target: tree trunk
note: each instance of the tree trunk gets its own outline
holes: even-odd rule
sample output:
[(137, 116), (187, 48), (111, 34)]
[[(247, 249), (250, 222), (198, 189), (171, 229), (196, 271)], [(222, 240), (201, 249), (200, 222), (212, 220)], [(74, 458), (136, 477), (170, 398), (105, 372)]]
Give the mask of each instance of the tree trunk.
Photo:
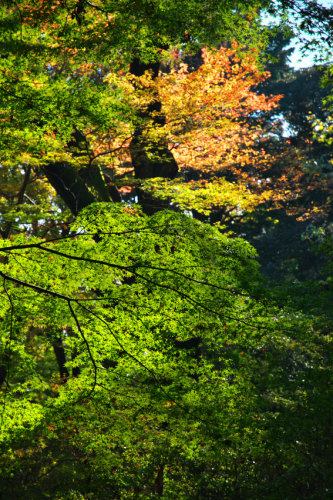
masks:
[(163, 495), (163, 485), (164, 487), (163, 479), (164, 467), (165, 466), (161, 465), (158, 471), (155, 481), (155, 491), (161, 498)]
[(61, 338), (58, 338), (54, 340), (53, 339), (52, 344), (58, 365), (60, 377), (63, 382), (66, 382), (69, 376), (69, 373), (67, 367), (65, 366), (66, 360), (65, 351), (63, 347)]
[(92, 165), (89, 170), (86, 168), (79, 171), (69, 164), (57, 162), (42, 167), (50, 183), (56, 191), (61, 197), (75, 216), (84, 208), (94, 202), (113, 202), (110, 196), (100, 168), (98, 166)]
[[(168, 148), (167, 143), (155, 143), (151, 141), (148, 143), (141, 140), (143, 131), (142, 127), (138, 127), (135, 131), (129, 147), (136, 178), (143, 179), (158, 177), (162, 177), (171, 179), (175, 178), (178, 171), (178, 165), (174, 158), (172, 153)], [(153, 78), (157, 78), (160, 65), (159, 62), (147, 64), (141, 63), (140, 60), (135, 58), (130, 65), (130, 73), (138, 77), (143, 75), (146, 70), (152, 70)], [(162, 105), (157, 96), (152, 96), (152, 100), (146, 110), (139, 112), (140, 118), (149, 118), (153, 112), (161, 112)], [(157, 116), (153, 118), (153, 122), (156, 127), (164, 126), (166, 121), (164, 116)], [(149, 158), (149, 152), (157, 157), (153, 159)]]
[[(8, 371), (7, 372), (7, 367), (4, 363), (0, 367), (0, 389), (2, 385), (6, 380)], [(10, 360), (10, 359), (8, 355), (6, 354), (4, 354), (2, 361), (2, 363), (8, 362), (6, 363), (8, 364)]]
[[(49, 182), (64, 201), (74, 215), (76, 215), (84, 208), (94, 202), (111, 202), (112, 198), (110, 197), (104, 177), (100, 167), (94, 163), (79, 170), (73, 166), (65, 162), (55, 162), (43, 166), (43, 170)], [(85, 137), (79, 130), (75, 129), (71, 139), (67, 145), (67, 149), (74, 148), (80, 152), (73, 152), (73, 157), (82, 157), (91, 153)], [(86, 146), (83, 150), (81, 146), (82, 142)]]

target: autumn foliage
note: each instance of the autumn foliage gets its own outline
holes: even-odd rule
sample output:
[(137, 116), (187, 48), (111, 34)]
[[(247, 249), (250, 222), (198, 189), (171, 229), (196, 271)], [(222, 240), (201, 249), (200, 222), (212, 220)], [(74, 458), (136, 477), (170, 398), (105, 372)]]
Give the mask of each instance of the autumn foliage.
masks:
[[(36, 121), (33, 126), (19, 128), (5, 116), (0, 124), (5, 132), (4, 138), (11, 137), (11, 145), (4, 143), (3, 167), (10, 170), (14, 164), (12, 158), (30, 162), (37, 172), (43, 162), (65, 160), (78, 169), (97, 165), (110, 174), (109, 179), (124, 193), (129, 193), (131, 186), (139, 185), (159, 197), (171, 199), (183, 209), (195, 209), (207, 215), (213, 210), (224, 210), (223, 219), (243, 216), (253, 211), (258, 204), (264, 203), (271, 208), (278, 208), (288, 203), (288, 212), (301, 218), (315, 215), (312, 209), (292, 205), (295, 201), (322, 187), (330, 189), (329, 180), (320, 178), (313, 166), (307, 164), (306, 154), (295, 150), (286, 143), (279, 150), (269, 147), (275, 124), (269, 130), (262, 125), (261, 117), (278, 111), (280, 95), (267, 97), (257, 91), (257, 86), (269, 77), (269, 73), (259, 71), (254, 53), (243, 51), (240, 58), (240, 48), (235, 42), (231, 49), (223, 47), (217, 50), (203, 48), (201, 52), (203, 64), (192, 73), (178, 56), (176, 66), (168, 73), (161, 73), (156, 79), (149, 70), (142, 77), (136, 77), (124, 69), (119, 71), (112, 69), (104, 76), (98, 72), (98, 64), (84, 62), (66, 69), (68, 76), (66, 85), (58, 83), (59, 124), (54, 122), (61, 134), (49, 129), (42, 130)], [(138, 126), (142, 131), (142, 142), (167, 145), (178, 164), (180, 176), (173, 181), (157, 179), (146, 180), (144, 184), (128, 176), (133, 169), (130, 151), (131, 140)], [(70, 96), (79, 95), (78, 88), (85, 93), (85, 102), (79, 96), (73, 112), (86, 138), (79, 150), (68, 142), (72, 128), (70, 124), (64, 128), (61, 121), (68, 109)], [(46, 74), (36, 77), (27, 70), (25, 74), (33, 102), (46, 101), (49, 93)], [(161, 101), (161, 110), (142, 117), (142, 113), (155, 100)], [(106, 91), (96, 94), (93, 84), (98, 80)], [(19, 101), (16, 119), (27, 114)], [(21, 172), (17, 171), (18, 192), (24, 179)], [(55, 64), (53, 68), (55, 76), (62, 70)], [(113, 113), (111, 121), (106, 118), (110, 109)], [(2, 204), (7, 203), (8, 195), (3, 195)], [(39, 176), (41, 185), (46, 182)]]
[[(148, 71), (143, 77), (137, 78), (129, 74), (110, 75), (105, 79), (111, 84), (123, 87), (131, 98), (132, 105), (138, 109), (148, 105), (152, 97), (158, 97), (162, 104), (161, 114), (166, 118), (166, 125), (157, 128), (152, 119), (145, 124), (145, 138), (155, 140), (159, 137), (167, 140), (181, 170), (189, 168), (211, 173), (223, 170), (234, 164), (254, 164), (259, 161), (269, 161), (263, 150), (258, 150), (257, 143), (261, 133), (259, 129), (253, 130), (244, 120), (247, 116), (268, 111), (278, 107), (278, 102), (281, 96), (273, 96), (267, 99), (265, 95), (257, 93), (253, 88), (268, 77), (269, 73), (259, 73), (254, 56), (246, 55), (241, 61), (236, 55), (237, 45), (233, 50), (222, 48), (215, 51), (201, 50), (204, 63), (196, 72), (189, 73), (186, 64), (181, 64), (178, 70), (171, 70), (170, 74), (162, 74), (154, 81)], [(112, 156), (123, 158), (130, 139), (129, 134), (131, 128), (129, 123), (123, 123), (116, 134), (100, 136), (94, 142), (94, 151), (107, 154), (109, 150), (119, 147), (127, 136), (128, 142)]]
[[(158, 99), (162, 104), (161, 111), (153, 113), (141, 123), (143, 143), (167, 144), (178, 164), (180, 172), (197, 171), (199, 176), (204, 176), (203, 183), (187, 185), (182, 182), (182, 192), (191, 191), (191, 196), (185, 196), (190, 208), (195, 207), (206, 212), (214, 206), (229, 206), (233, 210), (237, 205), (250, 210), (260, 202), (270, 196), (269, 186), (257, 193), (247, 190), (250, 170), (264, 168), (273, 160), (259, 144), (264, 131), (259, 127), (253, 127), (246, 121), (247, 117), (267, 112), (277, 108), (280, 96), (273, 96), (269, 98), (256, 92), (255, 88), (268, 77), (269, 73), (259, 73), (254, 54), (246, 54), (241, 60), (237, 54), (238, 47), (235, 43), (232, 49), (202, 50), (203, 64), (197, 71), (190, 73), (186, 64), (181, 64), (168, 74), (162, 73), (154, 80), (148, 70), (143, 77), (136, 77), (128, 73), (109, 74), (106, 78), (107, 82), (117, 88), (123, 88), (133, 107), (138, 110), (146, 109), (152, 101)], [(129, 146), (134, 128), (131, 122), (118, 123), (117, 131), (113, 130), (103, 135), (91, 136), (93, 151), (105, 162), (105, 166), (112, 168), (117, 176), (131, 170), (131, 158), (129, 152)], [(206, 192), (205, 204), (197, 189), (208, 187), (206, 180), (212, 176), (223, 176), (222, 180), (214, 179), (215, 187)], [(159, 189), (158, 180), (151, 183), (145, 183), (146, 188), (151, 188), (161, 196), (170, 194), (164, 179), (163, 189)], [(163, 126), (159, 125), (158, 118), (164, 118)], [(197, 195), (202, 200), (196, 204)], [(177, 203), (181, 200), (176, 196)]]
[(160, 97), (167, 120), (168, 137), (176, 159), (181, 169), (193, 169), (211, 173), (225, 170), (234, 164), (253, 165), (260, 161), (269, 161), (263, 150), (258, 150), (257, 143), (262, 131), (252, 129), (243, 119), (250, 115), (265, 112), (277, 107), (280, 96), (273, 96), (267, 99), (265, 95), (257, 93), (253, 88), (268, 77), (268, 73), (259, 73), (255, 59), (252, 55), (246, 55), (241, 61), (236, 54), (237, 45), (232, 50), (221, 47), (218, 51), (201, 50), (204, 63), (196, 72), (189, 73), (186, 65), (182, 65), (178, 73), (174, 70), (168, 75), (162, 75), (157, 83)]

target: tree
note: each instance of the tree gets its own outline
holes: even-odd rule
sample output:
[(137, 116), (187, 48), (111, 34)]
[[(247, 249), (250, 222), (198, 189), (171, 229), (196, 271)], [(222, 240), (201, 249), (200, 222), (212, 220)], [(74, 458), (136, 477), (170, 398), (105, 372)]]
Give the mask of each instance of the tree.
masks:
[[(95, 201), (110, 201), (120, 196), (112, 187), (108, 188), (102, 175), (101, 166), (97, 161), (105, 153), (92, 149), (92, 140), (95, 134), (112, 136), (117, 131), (120, 123), (124, 125), (124, 141), (130, 140), (131, 159), (136, 169), (140, 171), (140, 163), (135, 159), (140, 151), (133, 147), (133, 141), (142, 135), (144, 126), (159, 105), (148, 95), (144, 104), (140, 99), (136, 106), (133, 102), (133, 92), (139, 90), (134, 85), (129, 95), (123, 82), (115, 81), (113, 85), (107, 85), (99, 72), (100, 63), (95, 61), (96, 54), (92, 51), (91, 62), (87, 63), (79, 50), (74, 48), (76, 38), (68, 40), (70, 33), (68, 24), (62, 32), (60, 28), (63, 18), (63, 7), (58, 5), (53, 10), (48, 5), (22, 6), (20, 12), (15, 9), (3, 12), (4, 20), (9, 16), (16, 20), (6, 25), (11, 37), (23, 41), (22, 52), (16, 50), (16, 45), (4, 45), (7, 49), (2, 60), (4, 65), (2, 93), (4, 102), (2, 126), (2, 166), (19, 179), (22, 175), (20, 164), (30, 164), (28, 171), (42, 179), (44, 174), (56, 193), (75, 216), (84, 207)], [(34, 218), (31, 217), (31, 207), (27, 208), (29, 215), (17, 220), (18, 206), (11, 203), (4, 214), (5, 235), (16, 226), (23, 223), (32, 223), (35, 234), (37, 230), (36, 220), (41, 220), (49, 233), (52, 226), (56, 233), (60, 227), (65, 236), (68, 231), (69, 216), (61, 218), (54, 210), (55, 197), (51, 194), (52, 190), (46, 185), (48, 207), (42, 207), (33, 199), (37, 206), (34, 210)], [(160, 176), (165, 165), (165, 176), (169, 175), (169, 165), (174, 169), (175, 163), (166, 147), (162, 148), (162, 157), (169, 156), (169, 161), (148, 158), (149, 148), (143, 144), (142, 152), (148, 167), (157, 162)], [(127, 56), (133, 59), (129, 68), (138, 80), (147, 67), (156, 73), (159, 63), (146, 64), (136, 57), (137, 53), (130, 52)], [(29, 43), (40, 45), (42, 38), (43, 52), (26, 52)], [(89, 16), (86, 12), (84, 18), (97, 23), (96, 28), (101, 29), (101, 18), (92, 17), (91, 10)], [(74, 36), (77, 24), (82, 27), (75, 13), (70, 24)], [(60, 374), (64, 371), (64, 352), (58, 358)], [(163, 122), (163, 117), (153, 118), (153, 124), (158, 128)], [(58, 45), (53, 44), (54, 29), (58, 30)], [(15, 201), (20, 204), (24, 181), (22, 177), (20, 194)], [(119, 50), (118, 41), (114, 40), (113, 52)], [(60, 24), (49, 24), (50, 19), (58, 19)], [(14, 26), (24, 28), (24, 43), (21, 31)], [(23, 17), (24, 8), (31, 17)], [(122, 146), (116, 145), (113, 152), (117, 152)], [(102, 75), (108, 61), (104, 59)], [(55, 346), (55, 350), (59, 353), (60, 346)], [(115, 76), (113, 67), (110, 75)]]
[[(260, 212), (256, 211), (257, 220), (243, 224), (240, 230), (258, 251), (263, 273), (273, 279), (281, 281), (286, 279), (303, 281), (323, 278), (321, 274), (325, 267), (326, 257), (322, 252), (316, 254), (310, 249), (330, 230), (331, 218), (330, 198), (332, 189), (331, 180), (331, 146), (320, 141), (313, 136), (313, 120), (315, 116), (323, 120), (329, 115), (323, 100), (331, 91), (330, 87), (323, 88), (321, 82), (325, 73), (325, 67), (316, 66), (306, 69), (295, 70), (288, 65), (286, 60), (290, 49), (286, 48), (289, 39), (280, 31), (276, 37), (272, 39), (267, 49), (273, 56), (279, 55), (279, 62), (265, 64), (271, 73), (271, 77), (264, 81), (259, 88), (267, 95), (284, 95), (279, 102), (279, 116), (282, 120), (280, 127), (275, 130), (271, 140), (266, 143), (265, 150), (274, 158), (278, 158), (278, 162), (273, 162), (271, 172), (267, 171), (267, 177), (278, 180), (284, 175), (286, 180), (279, 185), (287, 191), (285, 198), (281, 197), (282, 204), (270, 213), (271, 223), (265, 215), (266, 205), (257, 208), (265, 208)], [(276, 121), (275, 111), (262, 115), (262, 124), (269, 132), (272, 122)], [(280, 160), (282, 150), (286, 152)], [(272, 220), (278, 220), (279, 224), (274, 224)], [(295, 158), (294, 163), (289, 160)]]
[[(123, 166), (131, 167), (132, 142), (128, 137), (128, 124), (118, 125), (118, 131), (110, 138), (108, 134), (97, 136), (94, 143), (94, 150), (104, 155), (107, 167), (112, 167), (115, 184), (131, 184), (152, 192), (160, 199), (169, 197), (183, 209), (194, 208), (209, 215), (211, 207), (224, 208), (226, 218), (235, 216), (236, 208), (251, 210), (258, 203), (270, 195), (269, 189), (253, 193), (246, 187), (249, 183), (255, 192), (257, 186), (243, 167), (260, 170), (261, 166), (274, 161), (257, 146), (263, 134), (259, 126), (255, 128), (245, 123), (245, 119), (249, 116), (276, 108), (280, 95), (270, 99), (250, 89), (269, 76), (258, 72), (254, 56), (243, 54), (242, 62), (236, 55), (238, 47), (234, 44), (233, 50), (222, 48), (208, 53), (206, 49), (201, 49), (201, 56), (204, 64), (195, 72), (189, 73), (186, 65), (154, 79), (147, 73), (144, 78), (136, 78), (129, 74), (117, 78), (113, 75), (107, 79), (113, 83), (125, 87), (127, 96), (133, 94), (133, 104), (140, 108), (150, 102), (152, 95), (156, 95), (162, 106), (161, 111), (154, 113), (141, 132), (141, 141), (147, 144), (166, 144), (178, 166), (180, 176), (175, 181), (163, 180), (163, 172), (159, 170), (158, 179), (152, 180), (157, 174), (146, 175), (146, 163), (143, 159), (141, 171), (143, 179), (132, 179), (118, 174), (124, 171)], [(162, 115), (166, 116), (164, 125), (156, 130), (155, 121)], [(151, 150), (151, 158), (163, 156), (159, 149)], [(194, 176), (204, 178), (198, 182), (186, 183)], [(213, 183), (208, 181), (214, 176), (219, 176)]]
[[(34, 156), (34, 162), (43, 165), (44, 174), (74, 214), (93, 201), (109, 201), (109, 197), (100, 170), (91, 156), (84, 132), (88, 129), (111, 130), (119, 115), (131, 119), (134, 129), (132, 156), (134, 167), (140, 172), (136, 143), (142, 132), (142, 121), (160, 108), (160, 103), (154, 99), (144, 112), (139, 110), (134, 115), (124, 96), (116, 96), (107, 92), (101, 78), (101, 72), (108, 73), (110, 68), (124, 68), (136, 76), (142, 76), (149, 68), (156, 77), (163, 52), (171, 45), (178, 45), (189, 51), (205, 42), (210, 46), (223, 40), (245, 41), (247, 46), (261, 49), (267, 37), (267, 28), (260, 26), (258, 8), (273, 8), (272, 2), (252, 1), (222, 4), (216, 1), (208, 4), (195, 2), (136, 2), (120, 0), (101, 4), (84, 1), (60, 3), (49, 1), (22, 2), (19, 6), (4, 6), (1, 12), (2, 26), (2, 99), (5, 104), (2, 133), (2, 160), (26, 161)], [(170, 161), (159, 162), (150, 158), (150, 150), (142, 143), (141, 154), (150, 170), (163, 170), (166, 177), (174, 177), (176, 166), (165, 144), (162, 157)], [(312, 3), (299, 13), (307, 21), (319, 17), (323, 21), (331, 11), (317, 7)], [(282, 9), (293, 7), (298, 11), (302, 3), (281, 1)], [(94, 72), (93, 83), (82, 75)], [(163, 126), (163, 116), (155, 126)], [(160, 145), (151, 145), (153, 152)], [(81, 165), (81, 174), (74, 165)], [(325, 31), (330, 26), (321, 24)]]
[[(325, 488), (331, 488), (331, 477), (325, 474), (330, 458), (331, 435), (327, 419), (332, 409), (328, 383), (331, 372), (329, 334), (319, 335), (320, 323), (303, 314), (294, 315), (292, 305), (284, 294), (282, 311), (278, 297), (265, 300), (253, 251), (242, 239), (228, 239), (215, 229), (183, 215), (165, 211), (148, 218), (132, 207), (114, 204), (95, 204), (83, 210), (72, 227), (72, 237), (50, 241), (18, 235), (10, 241), (2, 240), (1, 253), (7, 258), (0, 271), (3, 280), (1, 322), (3, 354), (8, 358), (6, 385), (3, 390), (1, 460), (3, 496), (27, 498), (47, 494), (55, 498), (70, 498), (79, 494), (86, 498), (143, 498), (147, 495), (171, 498), (201, 498), (205, 491), (209, 498), (257, 498), (261, 494), (273, 499), (290, 489), (290, 477), (295, 479), (293, 498), (303, 493), (316, 491), (325, 498)], [(51, 380), (41, 364), (61, 328), (67, 351), (73, 353), (73, 361), (66, 363), (80, 369), (80, 375), (63, 382)], [(314, 426), (325, 436), (321, 445), (315, 445), (307, 430)], [(288, 466), (289, 476), (282, 474), (280, 468)], [(312, 298), (305, 297), (309, 313)], [(318, 414), (310, 410), (317, 407), (323, 410)], [(315, 365), (313, 370), (306, 369), (309, 362)], [(299, 474), (300, 467), (305, 467), (306, 474)], [(37, 336), (35, 344), (26, 340)]]
[[(136, 207), (113, 203), (99, 160), (105, 153), (93, 150), (92, 140), (114, 135), (122, 124), (136, 172), (140, 171), (140, 157), (153, 175), (165, 167), (165, 178), (173, 177), (175, 169), (166, 144), (159, 142), (168, 117), (161, 116), (161, 101), (145, 87), (146, 69), (156, 78), (163, 50), (175, 42), (196, 48), (195, 40), (212, 45), (217, 39), (234, 37), (248, 41), (260, 26), (250, 22), (258, 2), (235, 3), (161, 2), (119, 2), (27, 3), (2, 7), (1, 110), (1, 167), (4, 179), (21, 178), (14, 200), (20, 203), (28, 173), (43, 183), (42, 198), (48, 206), (43, 213), (42, 202), (33, 213), (27, 208), (21, 219), (31, 231), (15, 235), (12, 205), (7, 203), (4, 228), (6, 238), (1, 241), (1, 276), (3, 280), (1, 321), (2, 377), (2, 493), (5, 498), (49, 495), (55, 498), (139, 498), (163, 496), (167, 498), (261, 498), (331, 496), (331, 476), (326, 474), (331, 462), (330, 317), (319, 318), (311, 289), (308, 295), (292, 288), (279, 297), (278, 291), (262, 290), (254, 252), (242, 239), (229, 239), (217, 230), (179, 213), (159, 212), (148, 218)], [(59, 205), (55, 193), (72, 212), (72, 221), (55, 212)], [(134, 85), (118, 79), (117, 70), (131, 71)], [(153, 141), (145, 142), (145, 125), (153, 124)], [(60, 376), (52, 376), (56, 370), (52, 349), (56, 352)], [(47, 234), (34, 223), (45, 218)], [(42, 179), (44, 174), (54, 190)]]
[[(190, 46), (198, 45), (194, 40), (213, 42), (211, 38), (237, 36), (241, 39), (252, 34), (254, 44), (258, 43), (255, 13), (257, 2), (239, 2), (236, 11), (232, 2), (226, 9), (218, 1), (209, 4), (193, 2), (160, 3), (119, 1), (100, 4), (87, 2), (67, 4), (47, 2), (20, 3), (20, 7), (2, 8), (3, 44), (2, 96), (5, 103), (3, 123), (3, 141), (2, 157), (8, 161), (30, 161), (33, 154), (34, 161), (43, 166), (43, 170), (49, 181), (74, 213), (93, 201), (108, 201), (109, 197), (98, 166), (92, 160), (85, 133), (88, 129), (111, 132), (118, 119), (124, 117), (131, 121), (134, 128), (133, 145), (141, 134), (142, 121), (161, 106), (153, 100), (146, 110), (137, 110), (134, 115), (124, 95), (116, 95), (116, 90), (108, 91), (100, 78), (83, 78), (85, 73), (98, 72), (130, 66), (130, 72), (138, 77), (143, 75), (145, 70), (150, 69), (156, 77), (163, 51), (172, 43), (184, 43)], [(149, 165), (149, 159), (143, 147), (142, 153)], [(131, 160), (136, 164), (134, 147)], [(249, 24), (246, 14), (254, 20)], [(80, 174), (74, 164), (82, 167)], [(164, 154), (168, 156), (167, 147)]]
[[(263, 221), (259, 211), (264, 212), (267, 226), (272, 225), (274, 218), (280, 220), (284, 212), (294, 219), (293, 231), (297, 223), (303, 232), (306, 227), (298, 222), (318, 222), (327, 214), (329, 198), (333, 188), (329, 174), (330, 166), (327, 160), (314, 157), (311, 135), (297, 138), (298, 149), (291, 137), (285, 137), (280, 118), (276, 116), (280, 111), (276, 102), (289, 100), (280, 95), (267, 97), (258, 91), (264, 88), (269, 75), (259, 73), (253, 57), (243, 55), (241, 62), (236, 56), (235, 51), (221, 47), (219, 51), (208, 56), (202, 51), (204, 64), (194, 73), (187, 74), (185, 66), (161, 79), (161, 101), (168, 117), (163, 133), (171, 132), (169, 136), (170, 146), (177, 160), (183, 179), (169, 180), (151, 180), (144, 183), (158, 197), (170, 197), (184, 209), (193, 208), (208, 215), (211, 211), (210, 220), (214, 222), (220, 219), (223, 223), (236, 224), (239, 233), (248, 233), (250, 220), (260, 218), (258, 226), (261, 234)], [(308, 130), (313, 131), (308, 119)], [(218, 176), (212, 182), (212, 175)]]

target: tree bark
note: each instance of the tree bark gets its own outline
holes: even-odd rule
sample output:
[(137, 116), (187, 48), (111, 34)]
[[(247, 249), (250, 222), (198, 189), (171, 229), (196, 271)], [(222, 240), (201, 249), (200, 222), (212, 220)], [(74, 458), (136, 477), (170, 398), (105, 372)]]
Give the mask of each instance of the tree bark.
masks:
[(65, 351), (63, 347), (61, 338), (56, 338), (52, 343), (52, 347), (53, 347), (57, 362), (60, 376), (63, 382), (66, 382), (69, 376), (69, 373), (67, 367), (65, 366), (66, 360)]
[(163, 480), (164, 472), (164, 467), (165, 466), (161, 465), (158, 471), (155, 481), (155, 490), (158, 495), (158, 496), (162, 497), (163, 495), (163, 490), (164, 484)]
[[(111, 202), (112, 200), (101, 169), (97, 164), (92, 164), (78, 170), (73, 166), (65, 162), (54, 162), (43, 166), (43, 170), (48, 180), (52, 186), (64, 201), (75, 216), (84, 208), (94, 202)], [(67, 145), (68, 148), (76, 148), (80, 151), (73, 153), (73, 157), (81, 157), (89, 154), (89, 145), (86, 144), (86, 138), (79, 130), (75, 129), (71, 139)], [(82, 143), (86, 146), (83, 151), (81, 147)]]
[[(174, 158), (172, 153), (168, 148), (167, 143), (158, 143), (142, 141), (142, 137), (143, 129), (139, 126), (135, 131), (129, 147), (136, 178), (143, 179), (158, 177), (162, 177), (171, 179), (175, 178), (178, 171), (178, 165)], [(160, 62), (146, 64), (142, 63), (139, 59), (135, 58), (130, 65), (130, 73), (138, 77), (142, 76), (148, 69), (152, 70), (153, 78), (157, 77), (159, 72)], [(162, 105), (157, 96), (152, 96), (152, 101), (145, 110), (138, 113), (141, 118), (149, 118), (153, 112), (161, 112)], [(153, 117), (153, 122), (156, 127), (164, 126), (166, 121), (164, 115)], [(153, 159), (149, 158), (149, 152), (157, 157)]]
[(111, 202), (112, 200), (108, 192), (101, 170), (98, 166), (92, 165), (88, 172), (86, 168), (79, 171), (69, 164), (59, 162), (43, 166), (43, 170), (50, 183), (67, 205), (73, 214), (76, 215), (84, 208), (94, 202)]
[[(0, 389), (2, 385), (6, 380), (8, 371), (7, 372), (7, 367), (4, 363), (0, 367)], [(4, 354), (3, 358), (2, 363), (8, 362), (6, 363), (8, 364), (10, 360), (10, 359), (8, 355), (6, 354)]]

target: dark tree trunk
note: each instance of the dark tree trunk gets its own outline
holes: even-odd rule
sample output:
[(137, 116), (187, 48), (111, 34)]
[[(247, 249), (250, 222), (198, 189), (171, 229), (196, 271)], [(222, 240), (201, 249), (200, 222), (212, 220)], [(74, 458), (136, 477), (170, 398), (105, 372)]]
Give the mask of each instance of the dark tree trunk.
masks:
[[(79, 376), (81, 372), (80, 367), (73, 367), (72, 370), (72, 375), (73, 377), (77, 377)], [(77, 352), (73, 352), (75, 353), (72, 353), (71, 358), (73, 362), (77, 356)]]
[[(158, 177), (173, 179), (175, 178), (178, 172), (178, 165), (171, 152), (168, 148), (167, 144), (157, 144), (144, 142), (139, 139), (142, 134), (142, 130), (136, 130), (129, 147), (136, 178), (141, 179), (146, 179)], [(149, 153), (155, 156), (153, 159), (148, 156)]]
[[(135, 132), (129, 147), (136, 178), (143, 179), (158, 177), (162, 177), (171, 179), (175, 178), (178, 171), (178, 166), (167, 144), (162, 142), (156, 143), (152, 141), (148, 142), (142, 141), (143, 128), (138, 127)], [(146, 70), (152, 70), (153, 78), (157, 78), (160, 65), (159, 62), (148, 64), (141, 63), (139, 59), (134, 59), (131, 64), (129, 69), (130, 73), (138, 77), (143, 75)], [(158, 99), (158, 96), (152, 96), (152, 101), (144, 111), (139, 112), (140, 118), (149, 118), (153, 112), (160, 112), (162, 107), (161, 103)], [(165, 125), (165, 117), (162, 115), (154, 117), (153, 122), (156, 127), (160, 127)], [(151, 160), (148, 155), (150, 153), (156, 157)]]
[[(7, 372), (8, 374), (7, 368), (5, 364), (2, 364), (0, 367), (0, 389), (2, 385), (6, 380), (7, 378)], [(6, 353), (3, 357), (2, 362), (3, 363), (7, 362), (7, 364), (9, 363), (10, 359), (8, 355)]]
[(100, 168), (98, 166), (92, 165), (89, 170), (86, 168), (79, 171), (69, 164), (63, 163), (53, 163), (43, 167), (44, 172), (52, 186), (61, 197), (75, 216), (84, 208), (94, 202), (111, 202), (112, 200), (110, 196)]
[(161, 465), (158, 471), (155, 481), (155, 490), (158, 495), (158, 496), (162, 497), (163, 495), (163, 488), (164, 484), (163, 480), (164, 472), (164, 467), (165, 466)]
[[(93, 164), (79, 170), (67, 163), (63, 162), (55, 162), (43, 166), (43, 170), (50, 183), (75, 216), (84, 208), (94, 202), (111, 202), (112, 198), (110, 197), (106, 183), (99, 165)], [(79, 130), (75, 129), (72, 135), (71, 141), (67, 145), (68, 149), (75, 148), (76, 151), (72, 153), (74, 157), (81, 157), (91, 153), (85, 137)]]
[(66, 360), (65, 351), (63, 347), (61, 338), (58, 338), (54, 340), (53, 339), (52, 344), (58, 365), (60, 376), (64, 383), (69, 376), (69, 373), (67, 367), (65, 366)]

